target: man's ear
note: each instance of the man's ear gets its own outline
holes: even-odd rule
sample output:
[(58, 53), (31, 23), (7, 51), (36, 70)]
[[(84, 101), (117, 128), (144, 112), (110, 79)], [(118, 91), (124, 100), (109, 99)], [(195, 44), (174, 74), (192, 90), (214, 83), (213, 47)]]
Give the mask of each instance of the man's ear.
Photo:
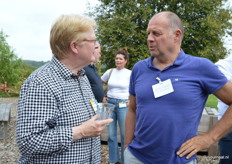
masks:
[(69, 44), (70, 49), (73, 53), (77, 54), (79, 50), (79, 46), (77, 42), (75, 41), (70, 42), (70, 46)]
[(175, 32), (175, 41), (180, 42), (182, 35), (182, 33), (180, 29), (177, 29)]

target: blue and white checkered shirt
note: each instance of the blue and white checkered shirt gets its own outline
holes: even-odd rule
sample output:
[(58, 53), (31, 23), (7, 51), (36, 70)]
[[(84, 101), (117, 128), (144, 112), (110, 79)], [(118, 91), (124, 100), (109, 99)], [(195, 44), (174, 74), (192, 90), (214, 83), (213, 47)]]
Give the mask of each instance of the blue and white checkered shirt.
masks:
[(54, 57), (53, 57), (51, 62), (41, 67), (31, 74), (22, 86), (20, 96), (18, 108), (17, 132), (17, 143), (21, 153), (21, 157), (19, 161), (20, 164), (99, 164), (101, 160), (100, 143), (100, 137), (86, 138), (81, 139), (74, 142), (72, 140), (72, 127), (77, 126), (90, 119), (95, 113), (91, 106), (90, 101), (94, 96), (92, 92), (88, 79), (83, 74), (75, 75), (66, 67)]

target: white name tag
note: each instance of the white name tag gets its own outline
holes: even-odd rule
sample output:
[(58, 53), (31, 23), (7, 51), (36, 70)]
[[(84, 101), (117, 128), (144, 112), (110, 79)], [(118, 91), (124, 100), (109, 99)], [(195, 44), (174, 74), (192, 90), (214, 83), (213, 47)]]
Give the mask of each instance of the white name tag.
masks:
[(96, 99), (94, 98), (93, 97), (90, 101), (92, 107), (95, 112), (97, 111), (97, 105), (98, 103)]
[(155, 99), (156, 98), (157, 98), (168, 94), (174, 92), (174, 90), (170, 79), (167, 79), (169, 80), (161, 81), (159, 83), (152, 86), (153, 91)]
[(118, 103), (119, 107), (119, 108), (123, 108), (126, 107), (126, 102), (120, 102)]

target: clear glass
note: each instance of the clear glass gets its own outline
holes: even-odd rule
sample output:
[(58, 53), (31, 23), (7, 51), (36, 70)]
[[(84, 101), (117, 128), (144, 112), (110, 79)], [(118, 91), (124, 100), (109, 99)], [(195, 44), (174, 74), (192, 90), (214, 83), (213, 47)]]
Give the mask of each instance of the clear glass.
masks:
[(100, 116), (101, 117), (97, 120), (102, 120), (111, 118), (112, 117), (112, 113), (115, 107), (115, 105), (108, 103), (98, 103), (97, 105), (97, 109), (96, 114)]

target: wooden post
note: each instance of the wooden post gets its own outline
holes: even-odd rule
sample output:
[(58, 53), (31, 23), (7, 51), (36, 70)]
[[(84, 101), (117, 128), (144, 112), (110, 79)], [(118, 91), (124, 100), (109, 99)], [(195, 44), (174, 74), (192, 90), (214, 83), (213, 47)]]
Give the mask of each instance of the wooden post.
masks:
[(4, 92), (7, 93), (8, 93), (7, 82), (5, 80), (4, 85)]
[(1, 90), (4, 91), (6, 93), (8, 93), (9, 89), (7, 86), (7, 82), (5, 80), (4, 84), (0, 84), (0, 92)]
[(7, 139), (9, 134), (8, 133), (8, 126), (10, 119), (10, 113), (12, 104), (0, 104), (0, 139)]

